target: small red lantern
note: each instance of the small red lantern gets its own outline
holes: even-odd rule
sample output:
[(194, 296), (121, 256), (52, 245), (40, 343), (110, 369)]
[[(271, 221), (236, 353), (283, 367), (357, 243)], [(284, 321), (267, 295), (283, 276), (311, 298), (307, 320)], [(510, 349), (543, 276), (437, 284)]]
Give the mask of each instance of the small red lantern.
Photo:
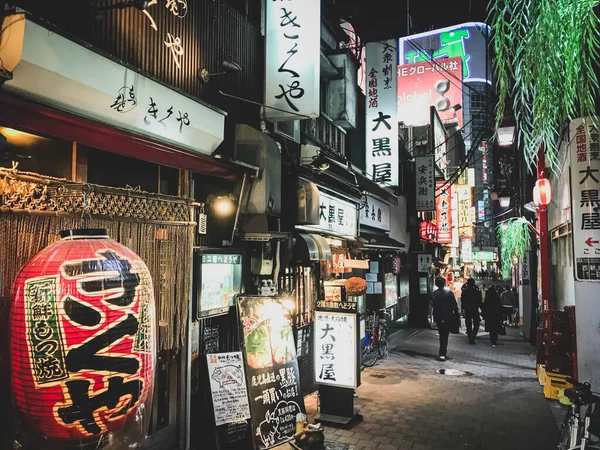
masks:
[(11, 311), (11, 346), (12, 390), (16, 404), (31, 424), (48, 439), (81, 440), (96, 439), (103, 434), (121, 428), (138, 410), (152, 392), (155, 348), (154, 300), (151, 276), (145, 264), (135, 253), (108, 237), (105, 230), (72, 230), (61, 233), (62, 239), (38, 253), (20, 272), (14, 286)]
[(551, 184), (549, 178), (537, 179), (533, 192), (533, 199), (534, 203), (538, 206), (546, 206), (550, 204), (552, 200), (552, 189)]

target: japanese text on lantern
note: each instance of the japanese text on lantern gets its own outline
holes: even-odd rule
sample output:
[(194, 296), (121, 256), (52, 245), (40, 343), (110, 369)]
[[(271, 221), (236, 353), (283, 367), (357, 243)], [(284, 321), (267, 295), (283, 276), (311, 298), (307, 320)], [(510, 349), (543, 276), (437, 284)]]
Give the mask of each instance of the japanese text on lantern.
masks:
[(451, 186), (444, 181), (439, 181), (437, 184), (436, 209), (436, 224), (438, 227), (438, 243), (443, 244), (452, 244), (452, 190)]
[(367, 124), (366, 145), (367, 173), (379, 184), (398, 185), (398, 131), (397, 108), (397, 48), (394, 40), (367, 43), (367, 81), (366, 91), (367, 97), (366, 120)]
[(28, 344), (33, 367), (34, 381), (39, 385), (57, 381), (67, 378), (68, 374), (65, 363), (62, 335), (58, 324), (56, 294), (56, 277), (27, 280), (25, 284), (25, 303), (27, 307)]

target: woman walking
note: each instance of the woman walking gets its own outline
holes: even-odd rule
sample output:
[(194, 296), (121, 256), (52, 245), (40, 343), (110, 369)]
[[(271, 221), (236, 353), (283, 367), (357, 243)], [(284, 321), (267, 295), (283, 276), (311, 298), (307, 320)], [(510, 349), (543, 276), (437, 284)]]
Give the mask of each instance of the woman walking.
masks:
[(485, 313), (484, 317), (485, 321), (485, 328), (486, 332), (489, 332), (490, 340), (493, 347), (496, 347), (498, 338), (499, 332), (502, 327), (503, 311), (503, 306), (496, 289), (492, 286), (487, 290), (485, 298), (484, 309)]

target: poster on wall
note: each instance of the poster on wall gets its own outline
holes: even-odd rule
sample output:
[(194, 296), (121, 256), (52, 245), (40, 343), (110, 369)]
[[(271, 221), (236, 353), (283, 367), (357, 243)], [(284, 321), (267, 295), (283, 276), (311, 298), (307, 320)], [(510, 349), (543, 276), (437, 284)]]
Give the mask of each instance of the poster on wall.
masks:
[(207, 364), (215, 421), (215, 425), (218, 426), (228, 423), (233, 423), (242, 421), (250, 418), (250, 413), (243, 358), (241, 352), (231, 352), (227, 353), (207, 354)]
[(292, 440), (296, 431), (296, 422), (298, 414), (305, 414), (305, 408), (300, 386), (300, 377), (290, 314), (284, 307), (280, 298), (259, 296), (242, 296), (237, 298), (241, 332), (244, 339), (244, 350), (246, 366), (246, 376), (250, 400), (250, 406), (254, 430), (253, 435), (258, 449), (268, 449)]
[(286, 0), (286, 2), (266, 1), (265, 94), (265, 113), (268, 120), (275, 122), (318, 117), (320, 113), (320, 56), (321, 4), (319, 0)]
[(572, 198), (571, 205), (573, 229), (572, 235), (575, 266), (575, 280), (580, 281), (600, 281), (600, 138), (600, 134), (590, 117), (585, 120), (578, 118), (570, 122), (570, 136), (569, 152), (571, 169), (571, 192)]
[(317, 383), (340, 387), (351, 388), (357, 388), (357, 355), (358, 349), (356, 340), (357, 328), (357, 316), (353, 314), (317, 311), (315, 318), (315, 375)]
[(367, 101), (366, 110), (366, 172), (375, 182), (397, 187), (399, 179), (397, 83), (397, 70), (398, 62), (397, 41), (392, 39), (384, 41), (366, 43), (366, 52)]

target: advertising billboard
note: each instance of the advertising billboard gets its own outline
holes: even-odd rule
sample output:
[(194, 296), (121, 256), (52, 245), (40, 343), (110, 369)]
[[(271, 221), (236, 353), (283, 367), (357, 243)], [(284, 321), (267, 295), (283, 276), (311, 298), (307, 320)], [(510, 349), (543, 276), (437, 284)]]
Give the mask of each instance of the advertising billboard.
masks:
[(434, 106), (442, 122), (447, 122), (453, 120), (458, 120), (458, 124), (461, 128), (463, 123), (462, 108), (457, 111), (452, 107), (457, 104), (462, 106), (463, 101), (462, 92), (462, 58), (448, 58), (440, 61), (424, 61), (398, 66), (398, 120), (404, 122), (405, 125), (422, 126), (430, 123), (430, 107)]
[(470, 22), (430, 31), (405, 37), (399, 39), (399, 65), (435, 60), (460, 57), (462, 62), (462, 75), (465, 83), (474, 82), (483, 82), (491, 84), (491, 65), (488, 60), (487, 42), (490, 32), (489, 26), (483, 23)]

